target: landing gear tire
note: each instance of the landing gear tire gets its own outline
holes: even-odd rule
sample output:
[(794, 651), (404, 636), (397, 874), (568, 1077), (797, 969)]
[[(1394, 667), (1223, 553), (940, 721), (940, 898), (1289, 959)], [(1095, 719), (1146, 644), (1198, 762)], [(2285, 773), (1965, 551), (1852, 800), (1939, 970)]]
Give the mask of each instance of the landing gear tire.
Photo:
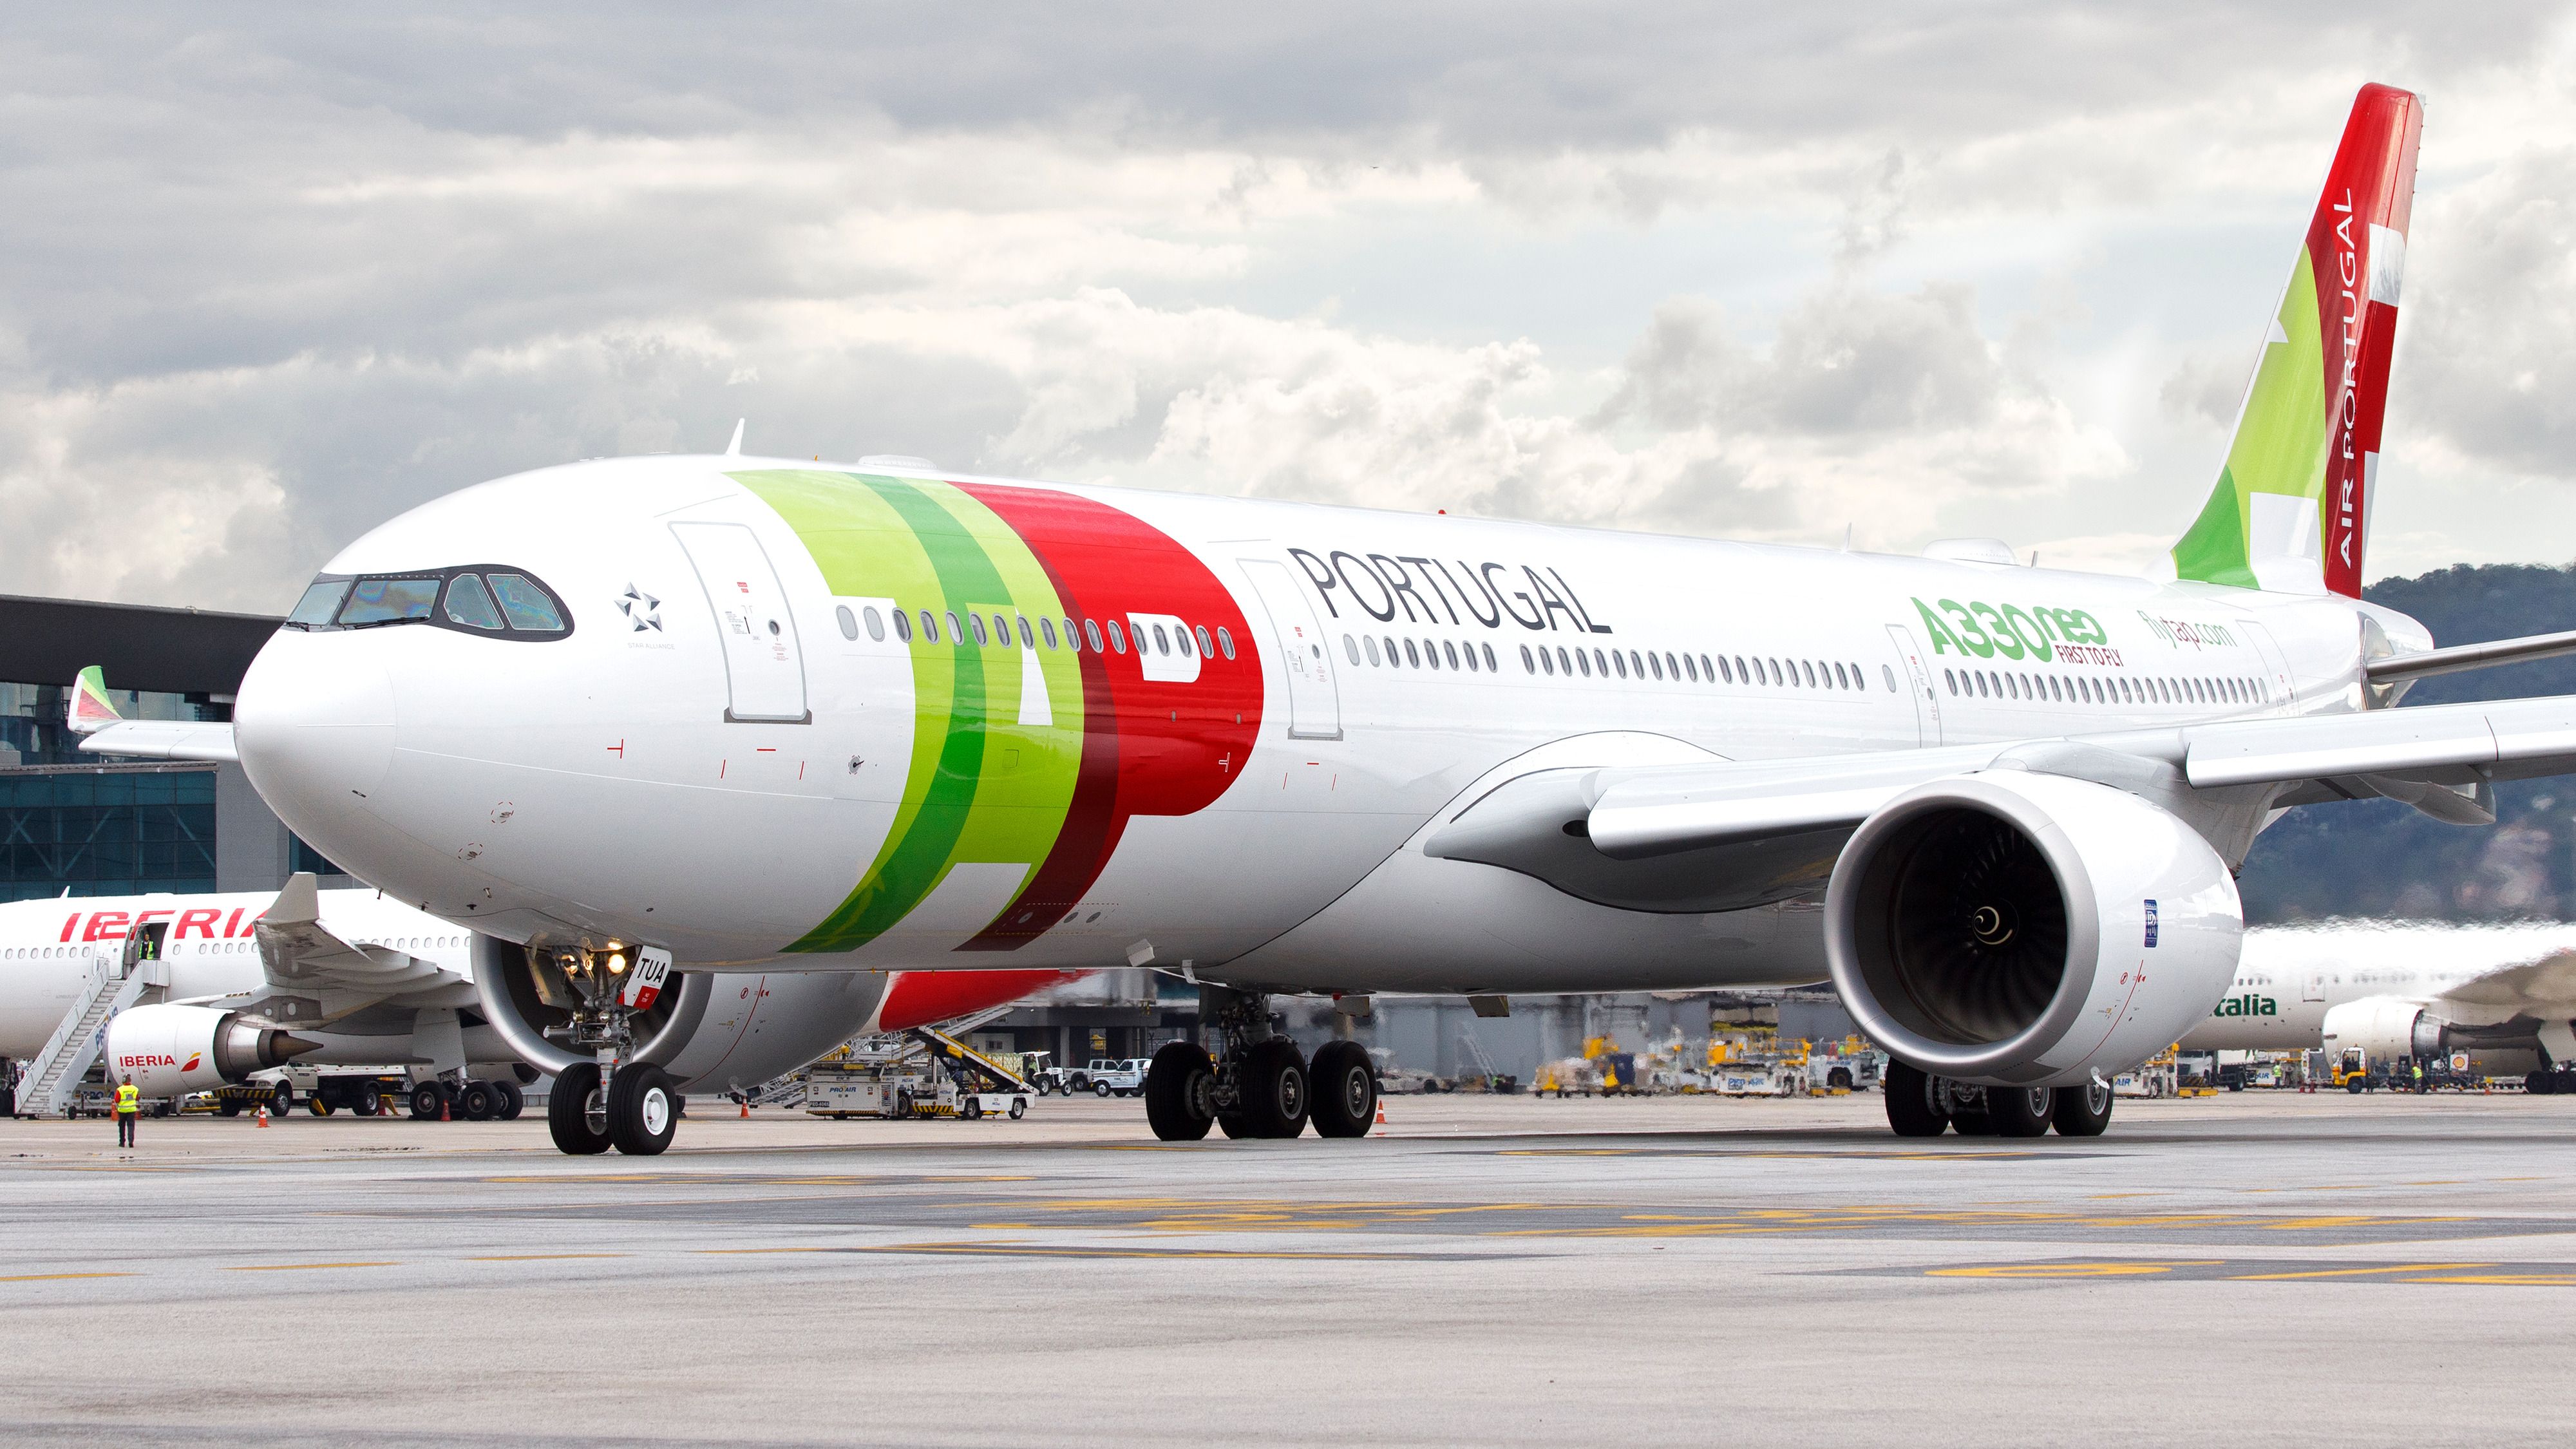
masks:
[(1144, 1093), (1148, 1122), (1159, 1141), (1195, 1141), (1204, 1139), (1217, 1118), (1211, 1097), (1216, 1080), (1212, 1061), (1205, 1050), (1193, 1042), (1172, 1041), (1158, 1049), (1146, 1074)]
[(457, 1115), (468, 1121), (480, 1122), (492, 1119), (496, 1113), (497, 1104), (495, 1091), (489, 1083), (477, 1080), (469, 1080), (462, 1085), (457, 1094)]
[(445, 1105), (445, 1097), (442, 1085), (434, 1081), (417, 1083), (410, 1094), (410, 1113), (415, 1120), (434, 1120), (440, 1117)]
[(558, 1149), (569, 1155), (594, 1155), (607, 1151), (612, 1146), (606, 1126), (606, 1109), (599, 1086), (599, 1070), (595, 1063), (576, 1063), (557, 1076), (548, 1100), (548, 1121), (551, 1137)]
[(2082, 1084), (2057, 1089), (2053, 1117), (2054, 1130), (2062, 1137), (2092, 1137), (2102, 1135), (2107, 1129), (2112, 1113), (2115, 1097), (2112, 1088), (2105, 1082), (2089, 1081)]
[(1301, 1134), (1307, 1122), (1311, 1096), (1305, 1061), (1290, 1039), (1274, 1036), (1253, 1046), (1242, 1066), (1239, 1088), (1242, 1100), (1241, 1110), (1249, 1136), (1289, 1140)]
[(1363, 1138), (1373, 1125), (1378, 1091), (1375, 1071), (1365, 1048), (1353, 1041), (1332, 1041), (1316, 1049), (1308, 1070), (1312, 1092), (1311, 1119), (1319, 1136), (1331, 1138)]
[(1931, 1075), (1905, 1063), (1891, 1061), (1884, 1079), (1887, 1118), (1892, 1131), (1900, 1137), (1933, 1137), (1941, 1135), (1951, 1124), (1950, 1115)]
[(1951, 1118), (1951, 1127), (1959, 1136), (1986, 1137), (1997, 1135), (1990, 1115), (1983, 1108), (1973, 1111), (1954, 1111)]
[(502, 1080), (492, 1084), (499, 1098), (495, 1115), (496, 1119), (506, 1121), (515, 1120), (522, 1115), (525, 1104), (525, 1094), (520, 1084), (513, 1080)]
[(1996, 1135), (2011, 1138), (2032, 1138), (2046, 1135), (2052, 1123), (2057, 1093), (2051, 1088), (2006, 1088), (1988, 1087), (1986, 1093), (1988, 1118)]
[(660, 1068), (647, 1062), (619, 1068), (612, 1077), (607, 1108), (609, 1137), (618, 1151), (630, 1155), (658, 1155), (667, 1149), (675, 1136), (679, 1113), (671, 1077)]

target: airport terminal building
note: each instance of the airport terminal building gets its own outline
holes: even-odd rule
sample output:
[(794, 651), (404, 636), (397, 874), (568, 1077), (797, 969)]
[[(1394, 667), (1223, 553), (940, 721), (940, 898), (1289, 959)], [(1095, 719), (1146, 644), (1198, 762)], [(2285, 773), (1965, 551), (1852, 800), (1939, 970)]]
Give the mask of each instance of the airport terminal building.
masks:
[(276, 617), (24, 597), (0, 597), (0, 899), (274, 889), (294, 870), (315, 870), (329, 885), (354, 883), (291, 834), (266, 807), (236, 764), (122, 761), (80, 752), (65, 723), (65, 695), (80, 668), (99, 664), (117, 709), (129, 718), (225, 721), (248, 663), (280, 622)]

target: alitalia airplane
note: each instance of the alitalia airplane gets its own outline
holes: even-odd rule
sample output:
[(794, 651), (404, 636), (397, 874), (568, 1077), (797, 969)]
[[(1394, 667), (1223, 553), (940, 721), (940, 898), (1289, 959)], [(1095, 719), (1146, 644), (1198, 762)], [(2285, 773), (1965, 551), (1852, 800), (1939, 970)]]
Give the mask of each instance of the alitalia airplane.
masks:
[(365, 878), (492, 943), (480, 993), (495, 1023), (510, 1021), (532, 975), (566, 999), (619, 1119), (660, 1082), (601, 963), (648, 944), (688, 974), (1140, 965), (1197, 982), (1209, 1039), (1164, 1047), (1146, 1084), (1158, 1136), (1358, 1134), (1377, 1087), (1356, 1042), (1301, 1053), (1271, 1028), (1270, 994), (1472, 993), (1587, 992), (1833, 980), (1862, 1027), (1897, 1059), (1888, 1111), (1898, 1132), (2099, 1133), (2111, 1110), (2107, 1079), (2202, 1021), (2234, 980), (2243, 922), (2233, 875), (2258, 831), (2289, 805), (2385, 796), (2461, 824), (2490, 820), (2493, 781), (2576, 770), (2576, 698), (2389, 710), (2414, 676), (2576, 648), (2576, 636), (2441, 650), (2416, 621), (2359, 599), (2413, 181), (2419, 100), (2375, 85), (2360, 92), (2260, 352), (2218, 480), (2159, 581), (2028, 567), (1999, 542), (1950, 543), (1907, 557), (969, 476), (904, 457), (808, 462), (725, 455), (597, 460), (484, 482), (373, 529), (332, 559), (247, 674), (232, 727), (114, 724), (92, 749), (233, 755), (294, 830)]
[[(114, 980), (136, 977), (135, 1003), (105, 1019), (101, 1054), (113, 1079), (131, 1081), (151, 1100), (245, 1082), (290, 1062), (325, 1069), (316, 1100), (324, 1107), (376, 1111), (375, 1091), (353, 1091), (328, 1067), (406, 1067), (411, 1075), (414, 1116), (515, 1117), (528, 1064), (566, 1058), (543, 1034), (571, 1016), (522, 973), (514, 1015), (497, 1025), (480, 1001), (476, 933), (372, 890), (317, 890), (314, 876), (299, 873), (279, 892), (42, 899), (0, 904), (0, 1058), (40, 1061), (77, 1004)], [(690, 972), (671, 984), (657, 952), (642, 947), (607, 964), (623, 980), (639, 1054), (664, 1066), (674, 1085), (738, 1091), (771, 1080), (864, 1031), (900, 1031), (1009, 1001), (1064, 979), (1059, 972), (1012, 969), (935, 974), (787, 970), (723, 977)], [(677, 1128), (669, 1091), (628, 1126), (642, 1131), (629, 1150), (657, 1150)], [(569, 1142), (566, 1150), (603, 1151), (613, 1140), (596, 1091)]]
[(2576, 1092), (2576, 931), (2556, 922), (2464, 926), (2413, 922), (2335, 922), (2314, 926), (2250, 931), (2235, 980), (2209, 1015), (2179, 1042), (2187, 1049), (2359, 1049), (2375, 1067), (2403, 1058), (2422, 1060), (2468, 1050), (2486, 1074), (2525, 1073), (2525, 1088), (2536, 1093)]

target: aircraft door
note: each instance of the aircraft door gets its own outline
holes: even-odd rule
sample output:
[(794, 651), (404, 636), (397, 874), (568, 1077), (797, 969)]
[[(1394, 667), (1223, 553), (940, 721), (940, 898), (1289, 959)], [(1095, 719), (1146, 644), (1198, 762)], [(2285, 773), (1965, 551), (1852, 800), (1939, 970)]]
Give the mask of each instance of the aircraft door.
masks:
[(1338, 688), (1325, 636), (1309, 604), (1282, 564), (1258, 558), (1239, 560), (1258, 593), (1271, 622), (1288, 683), (1291, 738), (1335, 740), (1343, 738), (1338, 709)]
[(2267, 684), (2269, 713), (2292, 713), (2294, 685), (2283, 653), (2266, 628), (2249, 618), (2240, 618), (2235, 623), (2254, 644), (2261, 658)]
[(673, 523), (672, 528), (690, 558), (715, 615), (727, 673), (729, 698), (725, 719), (730, 722), (810, 722), (801, 652), (795, 625), (774, 569), (750, 528), (739, 523)]
[(1916, 714), (1919, 745), (1929, 747), (1943, 743), (1939, 702), (1925, 661), (1910, 629), (1900, 624), (1892, 624), (1886, 628), (1901, 662), (1899, 680), (1910, 688)]
[(2302, 998), (2304, 1002), (2316, 1003), (2326, 1001), (2327, 971), (2323, 968), (2310, 968), (2303, 973)]

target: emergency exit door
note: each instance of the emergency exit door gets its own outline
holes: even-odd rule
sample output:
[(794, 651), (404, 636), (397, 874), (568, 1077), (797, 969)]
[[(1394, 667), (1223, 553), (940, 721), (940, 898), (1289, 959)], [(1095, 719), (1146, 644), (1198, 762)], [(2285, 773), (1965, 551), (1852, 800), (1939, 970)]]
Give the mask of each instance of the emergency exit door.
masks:
[(1902, 665), (1899, 681), (1913, 701), (1918, 727), (1918, 744), (1927, 747), (1939, 745), (1943, 739), (1939, 701), (1925, 660), (1911, 630), (1900, 624), (1891, 624), (1886, 628)]
[(776, 574), (752, 529), (739, 523), (673, 523), (672, 529), (691, 560), (715, 616), (728, 680), (728, 722), (809, 722), (799, 638)]
[(1289, 733), (1292, 738), (1336, 740), (1342, 738), (1338, 709), (1338, 688), (1324, 634), (1310, 606), (1284, 566), (1269, 560), (1245, 559), (1240, 563), (1255, 586), (1269, 619), (1287, 680), (1290, 718)]

